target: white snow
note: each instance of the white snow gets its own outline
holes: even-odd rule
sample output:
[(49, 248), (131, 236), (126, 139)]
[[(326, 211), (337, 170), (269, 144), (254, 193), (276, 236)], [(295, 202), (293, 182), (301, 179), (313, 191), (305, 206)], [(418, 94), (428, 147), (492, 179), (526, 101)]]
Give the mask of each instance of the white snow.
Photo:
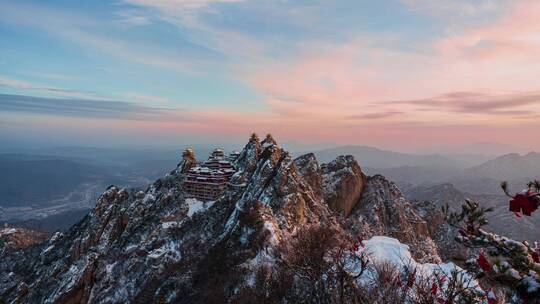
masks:
[(64, 236), (63, 233), (59, 232), (57, 232), (53, 234), (50, 239), (50, 242), (53, 243), (57, 241)]
[(189, 208), (187, 216), (190, 217), (192, 216), (196, 213), (207, 209), (211, 207), (214, 203), (214, 201), (203, 202), (195, 198), (187, 198), (185, 201)]
[(163, 258), (166, 259), (174, 261), (179, 261), (181, 258), (181, 254), (178, 248), (178, 244), (172, 241), (169, 241), (161, 247), (155, 249), (149, 252), (148, 256), (146, 257), (153, 259)]
[(4, 229), (0, 229), (0, 236), (5, 235), (7, 235), (12, 234), (17, 232), (17, 229), (13, 228), (6, 228)]
[(360, 248), (359, 250), (365, 250), (369, 254), (370, 260), (376, 263), (388, 262), (400, 269), (407, 267), (411, 267), (416, 270), (417, 275), (425, 277), (431, 277), (433, 274), (438, 272), (447, 276), (450, 277), (453, 271), (457, 271), (462, 274), (461, 278), (463, 283), (468, 285), (473, 288), (480, 288), (477, 281), (463, 271), (463, 269), (451, 262), (438, 264), (428, 263), (418, 263), (413, 259), (409, 250), (409, 246), (401, 243), (396, 239), (384, 236), (375, 236), (364, 242), (365, 246), (364, 248)]
[(151, 194), (146, 194), (143, 199), (143, 203), (145, 204), (149, 202), (152, 202), (156, 200), (155, 196)]
[(106, 268), (105, 269), (107, 274), (109, 274), (113, 271), (112, 270), (117, 263), (116, 261), (115, 263), (106, 265)]
[(52, 245), (48, 247), (41, 252), (41, 255), (47, 254), (49, 252), (56, 246)]
[(168, 222), (163, 222), (161, 226), (162, 226), (162, 230), (163, 229), (175, 228), (179, 226), (178, 223), (179, 222), (174, 221), (170, 221)]
[(130, 252), (136, 248), (140, 246), (133, 244), (132, 244), (128, 246), (124, 249), (125, 251), (126, 252)]

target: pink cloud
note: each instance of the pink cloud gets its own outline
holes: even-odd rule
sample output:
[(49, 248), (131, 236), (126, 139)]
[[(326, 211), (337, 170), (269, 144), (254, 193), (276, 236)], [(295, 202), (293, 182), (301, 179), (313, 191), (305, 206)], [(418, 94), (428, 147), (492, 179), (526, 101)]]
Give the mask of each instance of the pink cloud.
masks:
[[(527, 129), (539, 125), (540, 106), (535, 92), (539, 92), (540, 66), (537, 59), (540, 50), (540, 2), (526, 1), (514, 6), (505, 14), (486, 25), (468, 27), (453, 35), (441, 38), (411, 51), (355, 40), (339, 45), (309, 45), (298, 59), (280, 63), (270, 62), (257, 72), (248, 76), (253, 86), (267, 96), (266, 103), (272, 113), (258, 113), (251, 117), (270, 117), (289, 126), (285, 133), (308, 137), (312, 129), (320, 132), (314, 137), (357, 142), (376, 142), (391, 141), (404, 143), (412, 138), (416, 141), (458, 141), (507, 140), (514, 143), (525, 135), (534, 136)], [(396, 100), (413, 101), (423, 100), (425, 108), (418, 109), (419, 102), (394, 102)], [(454, 92), (468, 92), (467, 96), (456, 96)], [(467, 127), (471, 128), (471, 132), (462, 132)], [(504, 131), (511, 129), (514, 133)]]

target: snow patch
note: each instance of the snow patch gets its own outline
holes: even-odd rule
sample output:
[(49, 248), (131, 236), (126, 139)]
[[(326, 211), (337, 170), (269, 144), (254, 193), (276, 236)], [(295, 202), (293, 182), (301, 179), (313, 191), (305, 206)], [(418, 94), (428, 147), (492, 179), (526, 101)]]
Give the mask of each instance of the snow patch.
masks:
[(6, 235), (13, 234), (17, 232), (17, 229), (13, 228), (4, 228), (6, 229), (1, 229), (0, 232), (0, 236)]
[(365, 246), (364, 248), (360, 248), (359, 250), (365, 250), (369, 255), (371, 261), (378, 263), (389, 262), (399, 269), (402, 269), (406, 267), (411, 267), (416, 270), (417, 275), (424, 277), (431, 277), (436, 273), (440, 273), (450, 277), (453, 271), (459, 272), (461, 277), (461, 281), (471, 287), (481, 290), (477, 281), (467, 274), (463, 269), (451, 262), (438, 264), (430, 263), (419, 263), (414, 260), (409, 250), (409, 246), (401, 243), (396, 239), (384, 236), (375, 236), (364, 242)]
[(187, 216), (190, 217), (194, 215), (194, 214), (198, 212), (203, 211), (211, 207), (215, 202), (213, 201), (206, 201), (208, 202), (201, 201), (195, 198), (187, 198), (185, 201), (189, 208)]

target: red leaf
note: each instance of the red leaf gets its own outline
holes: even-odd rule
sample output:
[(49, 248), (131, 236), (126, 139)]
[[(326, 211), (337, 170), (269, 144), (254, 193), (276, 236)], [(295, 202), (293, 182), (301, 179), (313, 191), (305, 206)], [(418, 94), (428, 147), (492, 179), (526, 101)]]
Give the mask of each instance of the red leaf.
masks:
[(435, 281), (434, 283), (433, 281), (431, 288), (431, 293), (432, 295), (436, 295), (438, 290), (438, 286)]
[(357, 236), (358, 243), (359, 243), (361, 247), (364, 247), (363, 240), (360, 236)]
[(479, 266), (482, 270), (486, 272), (490, 272), (492, 269), (492, 268), (485, 256), (484, 253), (480, 253), (478, 259), (477, 257), (477, 262)]
[(527, 193), (517, 193), (509, 203), (509, 210), (517, 215), (520, 213), (527, 216), (531, 216), (532, 212), (538, 209), (538, 202), (536, 198), (538, 194), (530, 191), (525, 192)]

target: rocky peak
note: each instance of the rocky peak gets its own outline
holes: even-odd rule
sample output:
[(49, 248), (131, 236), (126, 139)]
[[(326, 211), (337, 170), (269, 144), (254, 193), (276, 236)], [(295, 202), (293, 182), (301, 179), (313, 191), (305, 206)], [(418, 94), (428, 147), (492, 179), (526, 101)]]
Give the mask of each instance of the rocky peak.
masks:
[(331, 162), (323, 166), (322, 170), (323, 186), (323, 192), (324, 198), (327, 203), (334, 211), (342, 212), (346, 218), (355, 207), (359, 201), (363, 191), (366, 178), (360, 167), (352, 155), (340, 156)]
[(294, 160), (294, 163), (297, 169), (299, 174), (303, 177), (304, 181), (310, 186), (316, 196), (320, 199), (322, 198), (322, 186), (323, 182), (321, 169), (319, 164), (314, 154), (313, 153), (309, 153), (299, 157)]
[(244, 148), (240, 153), (234, 164), (239, 172), (252, 172), (255, 167), (262, 149), (261, 144), (257, 135), (253, 133), (250, 138), (248, 142)]
[(277, 145), (277, 143), (271, 134), (267, 134), (265, 138), (261, 143), (262, 147), (264, 148), (271, 145)]
[(0, 298), (23, 303), (156, 303), (226, 302), (231, 291), (251, 282), (262, 264), (271, 266), (280, 255), (281, 244), (285, 244), (296, 238), (299, 228), (325, 224), (332, 227), (336, 238), (353, 238), (357, 236), (384, 235), (395, 236), (412, 247), (418, 256), (428, 256), (431, 261), (437, 261), (437, 251), (426, 227), (425, 221), (402, 195), (395, 185), (380, 176), (366, 177), (352, 156), (342, 156), (321, 167), (312, 153), (294, 159), (272, 140), (259, 141), (254, 134), (241, 152), (235, 163), (237, 169), (225, 194), (216, 201), (206, 202), (185, 198), (182, 192), (181, 170), (175, 170), (152, 184), (144, 191), (137, 192), (112, 186), (105, 191), (90, 214), (64, 234), (51, 237), (47, 242), (17, 254), (5, 254), (0, 257)]

